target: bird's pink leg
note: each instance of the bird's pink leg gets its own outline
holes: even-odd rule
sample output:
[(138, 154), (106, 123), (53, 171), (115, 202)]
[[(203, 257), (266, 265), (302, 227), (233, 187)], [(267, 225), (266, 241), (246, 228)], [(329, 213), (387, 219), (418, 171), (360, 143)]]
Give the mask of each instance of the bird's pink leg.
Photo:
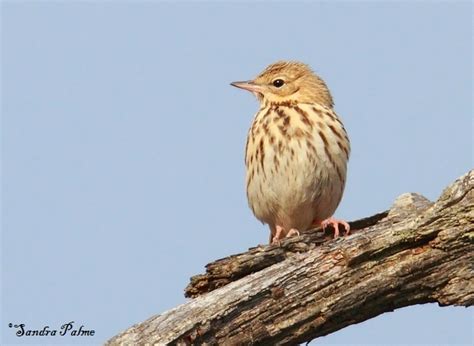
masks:
[(284, 228), (278, 225), (277, 224), (275, 234), (272, 239), (271, 244), (274, 245), (279, 245), (280, 243), (280, 239), (284, 238), (283, 237)]
[(276, 228), (275, 234), (272, 239), (271, 242), (272, 245), (278, 245), (280, 244), (280, 240), (286, 237), (287, 238), (293, 236), (299, 236), (300, 234), (300, 232), (296, 229), (294, 228), (290, 229), (286, 236), (284, 234), (284, 228), (280, 226), (277, 225)]
[(339, 223), (343, 226), (345, 230), (345, 234), (348, 235), (350, 232), (350, 226), (347, 222), (342, 220), (338, 220), (332, 217), (326, 219), (321, 222), (321, 225), (324, 231), (329, 225), (332, 225), (335, 231), (334, 234), (334, 238), (338, 238), (340, 233), (339, 230)]

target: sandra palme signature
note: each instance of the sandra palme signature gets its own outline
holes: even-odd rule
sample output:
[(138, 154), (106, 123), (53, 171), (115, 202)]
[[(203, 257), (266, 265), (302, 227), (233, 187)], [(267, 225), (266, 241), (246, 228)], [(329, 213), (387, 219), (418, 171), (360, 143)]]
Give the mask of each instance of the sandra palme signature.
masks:
[(9, 323), (9, 328), (16, 328), (16, 337), (31, 336), (64, 336), (81, 337), (94, 336), (96, 330), (90, 329), (85, 329), (84, 325), (76, 326), (74, 321), (70, 321), (70, 322), (62, 324), (59, 329), (53, 329), (48, 325), (44, 326), (40, 329), (32, 329), (28, 328), (24, 323), (18, 324)]

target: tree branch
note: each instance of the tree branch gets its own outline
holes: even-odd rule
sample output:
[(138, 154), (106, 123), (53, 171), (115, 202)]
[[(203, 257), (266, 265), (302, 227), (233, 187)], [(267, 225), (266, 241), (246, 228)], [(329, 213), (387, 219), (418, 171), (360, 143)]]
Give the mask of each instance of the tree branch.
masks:
[(277, 345), (302, 343), (398, 308), (416, 304), (438, 302), (440, 306), (449, 305), (471, 306), (474, 302), (474, 210), (474, 171), (470, 171), (446, 189), (435, 204), (416, 194), (405, 194), (399, 197), (389, 211), (350, 224), (356, 230), (352, 236), (333, 240), (321, 232), (310, 231), (283, 241), (281, 246), (259, 246), (241, 254), (228, 257), (208, 264), (206, 274), (194, 276), (186, 289), (186, 295), (195, 298), (173, 309), (135, 325), (109, 340), (106, 344), (204, 344), (260, 344)]

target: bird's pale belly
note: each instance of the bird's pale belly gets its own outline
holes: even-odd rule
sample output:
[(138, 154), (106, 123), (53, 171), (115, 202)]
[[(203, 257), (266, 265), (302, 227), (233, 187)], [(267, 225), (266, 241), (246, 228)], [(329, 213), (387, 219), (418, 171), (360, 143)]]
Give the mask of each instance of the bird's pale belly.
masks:
[[(330, 162), (321, 157), (312, 157), (306, 147), (297, 147), (296, 143), (291, 143), (280, 153), (268, 149), (261, 167), (253, 173), (253, 178), (249, 180), (249, 175), (252, 171), (247, 171), (247, 179), (248, 183), (247, 194), (250, 206), (257, 218), (271, 227), (278, 225), (282, 226), (285, 230), (295, 228), (301, 231), (310, 228), (314, 221), (321, 221), (333, 215), (340, 201), (344, 187), (344, 183), (336, 173)], [(343, 168), (345, 174), (345, 164)]]

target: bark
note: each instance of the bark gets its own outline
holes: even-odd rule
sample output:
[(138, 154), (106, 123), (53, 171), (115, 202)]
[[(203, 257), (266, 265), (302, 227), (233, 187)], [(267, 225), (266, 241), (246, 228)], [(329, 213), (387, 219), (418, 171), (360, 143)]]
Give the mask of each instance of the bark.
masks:
[(284, 240), (279, 246), (259, 246), (244, 253), (228, 257), (208, 264), (206, 273), (192, 278), (184, 293), (193, 299), (173, 309), (135, 325), (109, 340), (107, 344), (249, 344), (278, 345), (302, 343), (398, 308), (416, 304), (435, 302), (442, 306), (451, 305), (471, 306), (474, 302), (474, 210), (474, 171), (470, 171), (447, 188), (435, 204), (418, 194), (402, 194), (389, 211), (351, 223), (353, 231), (351, 236), (333, 240), (321, 231), (308, 231), (300, 236)]

